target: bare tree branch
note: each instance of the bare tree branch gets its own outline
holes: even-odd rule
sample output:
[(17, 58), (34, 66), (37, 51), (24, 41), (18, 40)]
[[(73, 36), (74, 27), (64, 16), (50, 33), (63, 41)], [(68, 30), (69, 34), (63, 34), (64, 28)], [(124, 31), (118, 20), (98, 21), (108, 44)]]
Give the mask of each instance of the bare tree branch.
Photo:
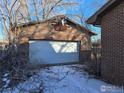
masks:
[(37, 19), (38, 22), (39, 20), (38, 13), (37, 9), (36, 2), (37, 1), (33, 0), (33, 4), (35, 9), (35, 15)]

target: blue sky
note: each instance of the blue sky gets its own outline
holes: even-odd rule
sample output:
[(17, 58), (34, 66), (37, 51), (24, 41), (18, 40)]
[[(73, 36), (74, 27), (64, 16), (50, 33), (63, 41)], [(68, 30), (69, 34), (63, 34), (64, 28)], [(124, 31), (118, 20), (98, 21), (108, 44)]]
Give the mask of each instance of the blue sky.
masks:
[(3, 35), (3, 28), (1, 24), (1, 21), (0, 24), (0, 39), (2, 39)]
[[(82, 13), (85, 20), (92, 16), (95, 12), (101, 8), (107, 1), (108, 0), (77, 0), (79, 3), (80, 1), (79, 6), (80, 9), (76, 8), (78, 9), (71, 10), (67, 12), (70, 14), (78, 14)], [(101, 38), (101, 28), (96, 27), (92, 26), (91, 25), (91, 30), (96, 33), (97, 33), (97, 36), (95, 36), (91, 39), (94, 40), (95, 39), (96, 40)]]
[[(81, 6), (82, 11), (84, 12), (84, 17), (85, 15), (86, 19), (93, 15), (95, 12), (107, 2), (107, 0), (84, 0), (83, 4)], [(101, 37), (101, 29), (96, 27), (92, 26), (92, 30), (98, 34), (98, 35), (92, 38), (93, 39), (100, 39)]]
[[(76, 14), (77, 13), (78, 14), (82, 12), (85, 18), (86, 19), (93, 15), (100, 7), (104, 5), (107, 0), (75, 0), (79, 2), (79, 7), (78, 6), (77, 8), (77, 9), (72, 9), (68, 11), (65, 11), (72, 14)], [(93, 31), (97, 33), (98, 35), (92, 39), (96, 38), (94, 39), (99, 39), (101, 36), (101, 30), (102, 29), (98, 28), (91, 26)], [(3, 35), (2, 34), (4, 33), (2, 32), (3, 30), (1, 23), (0, 24), (0, 39), (1, 39)], [(79, 8), (81, 9), (78, 9), (78, 7)]]

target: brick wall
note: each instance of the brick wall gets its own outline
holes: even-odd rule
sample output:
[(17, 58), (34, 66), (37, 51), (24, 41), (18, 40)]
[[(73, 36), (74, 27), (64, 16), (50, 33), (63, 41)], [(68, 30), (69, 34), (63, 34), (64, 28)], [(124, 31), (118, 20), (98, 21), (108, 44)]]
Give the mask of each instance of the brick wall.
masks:
[(91, 43), (90, 36), (91, 38), (90, 34), (86, 33), (87, 32), (84, 28), (83, 32), (82, 29), (79, 28), (74, 26), (75, 25), (68, 25), (67, 23), (68, 27), (67, 30), (61, 31), (56, 31), (50, 24), (46, 22), (47, 23), (44, 23), (33, 25), (26, 27), (20, 27), (22, 28), (18, 29), (19, 35), (19, 39), (20, 43), (28, 42), (29, 37), (31, 39), (47, 39), (60, 40), (64, 40), (77, 41), (81, 41), (81, 46), (82, 44), (81, 49), (84, 50), (89, 50), (91, 47)]
[(101, 71), (102, 71), (101, 73), (103, 78), (113, 83), (118, 85), (122, 85), (123, 84), (124, 86), (124, 0), (122, 3), (117, 6), (107, 14), (103, 16), (102, 21), (102, 60)]

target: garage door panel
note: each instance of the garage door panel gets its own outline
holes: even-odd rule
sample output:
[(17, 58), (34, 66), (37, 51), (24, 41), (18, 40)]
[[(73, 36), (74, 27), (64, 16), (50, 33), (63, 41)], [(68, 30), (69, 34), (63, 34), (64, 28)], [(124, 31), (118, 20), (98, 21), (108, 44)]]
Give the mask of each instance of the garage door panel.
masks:
[(53, 64), (66, 63), (75, 62), (79, 62), (79, 51), (80, 47), (79, 49), (80, 43), (78, 42), (69, 42), (63, 41), (65, 42), (61, 41), (63, 42), (59, 41), (51, 41), (37, 40), (39, 41), (35, 40), (30, 40), (29, 43), (29, 57), (30, 63), (37, 64)]

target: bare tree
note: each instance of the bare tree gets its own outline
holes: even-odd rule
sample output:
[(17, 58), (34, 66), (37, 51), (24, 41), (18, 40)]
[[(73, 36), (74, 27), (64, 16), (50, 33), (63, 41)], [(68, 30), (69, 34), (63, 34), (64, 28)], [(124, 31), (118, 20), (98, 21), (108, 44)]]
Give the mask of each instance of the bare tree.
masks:
[[(13, 83), (14, 83), (15, 79), (17, 81), (21, 80), (25, 80), (25, 76), (19, 73), (21, 72), (25, 72), (24, 69), (23, 67), (23, 70), (20, 66), (20, 63), (18, 59), (17, 58), (17, 53), (15, 52), (19, 52), (15, 50), (16, 48), (15, 46), (20, 43), (19, 42), (18, 39), (20, 36), (21, 35), (17, 34), (18, 26), (20, 24), (29, 22), (34, 20), (36, 21), (45, 20), (60, 13), (64, 13), (63, 12), (62, 10), (65, 9), (69, 8), (71, 6), (77, 6), (78, 3), (74, 1), (73, 0), (69, 2), (68, 0), (1, 0), (0, 7), (0, 16), (1, 22), (4, 28), (4, 34), (6, 35), (6, 39), (9, 41), (9, 48), (6, 54), (1, 56), (0, 55), (0, 60), (2, 63), (2, 64), (0, 63), (0, 67), (2, 67), (2, 70), (0, 69), (2, 72), (5, 68), (6, 65), (6, 70), (7, 68), (9, 72), (10, 80), (14, 82), (10, 82)], [(2, 82), (1, 75), (0, 73), (0, 84)], [(19, 76), (22, 75), (21, 78), (16, 76)], [(13, 48), (14, 45), (14, 50)], [(60, 10), (61, 8), (61, 11)], [(28, 26), (27, 27), (28, 29)]]

